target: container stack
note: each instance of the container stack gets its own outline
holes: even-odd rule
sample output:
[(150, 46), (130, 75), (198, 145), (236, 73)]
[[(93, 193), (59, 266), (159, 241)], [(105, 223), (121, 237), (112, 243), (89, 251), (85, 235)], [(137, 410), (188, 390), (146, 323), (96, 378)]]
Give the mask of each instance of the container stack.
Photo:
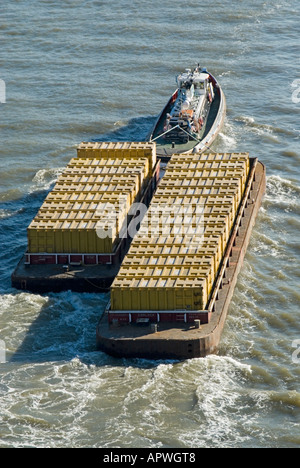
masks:
[(227, 154), (174, 154), (169, 162), (165, 175), (161, 181), (147, 213), (113, 284), (111, 291), (111, 310), (109, 316), (110, 322), (116, 320), (121, 323), (135, 322), (139, 320), (162, 321), (193, 321), (199, 317), (203, 322), (210, 320), (205, 312), (215, 280), (219, 271), (244, 192), (247, 179), (249, 174), (250, 162), (248, 153)]
[(52, 190), (47, 197), (38, 214), (28, 228), (28, 245), (27, 262), (36, 264), (51, 263), (68, 263), (77, 261), (83, 263), (93, 264), (102, 263), (113, 263), (112, 256), (118, 253), (123, 240), (127, 238), (127, 229), (130, 218), (128, 214), (133, 203), (144, 199), (146, 195), (151, 197), (159, 169), (156, 160), (155, 144), (145, 143), (81, 143), (77, 152), (77, 158), (72, 159)]

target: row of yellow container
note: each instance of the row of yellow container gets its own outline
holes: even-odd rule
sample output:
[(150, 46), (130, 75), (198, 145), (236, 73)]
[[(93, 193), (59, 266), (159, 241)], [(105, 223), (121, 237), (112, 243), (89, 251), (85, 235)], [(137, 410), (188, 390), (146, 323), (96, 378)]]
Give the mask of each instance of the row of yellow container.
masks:
[(214, 171), (207, 170), (203, 171), (203, 176), (195, 177), (191, 174), (179, 176), (176, 174), (170, 174), (160, 182), (160, 186), (165, 188), (169, 187), (170, 188), (184, 188), (188, 187), (191, 188), (195, 188), (203, 186), (204, 181), (208, 179), (212, 179), (214, 181), (218, 179), (227, 179), (231, 181), (236, 178), (232, 185), (240, 185), (242, 190), (246, 183), (247, 177), (246, 173), (243, 172), (245, 171), (225, 169), (224, 170)]
[(137, 185), (136, 183), (128, 183), (124, 184), (120, 183), (106, 184), (78, 184), (78, 185), (63, 183), (65, 184), (58, 184), (54, 187), (53, 191), (61, 192), (65, 191), (68, 192), (72, 191), (89, 193), (93, 192), (98, 193), (104, 193), (113, 195), (117, 193), (119, 194), (128, 193), (130, 194), (130, 202), (131, 204), (135, 201), (138, 194)]
[(135, 239), (131, 246), (128, 255), (139, 256), (146, 256), (150, 258), (153, 256), (163, 256), (161, 255), (179, 256), (183, 255), (187, 256), (192, 255), (205, 257), (207, 255), (214, 257), (218, 265), (222, 261), (224, 250), (224, 248), (221, 237), (216, 233), (216, 234), (207, 235), (197, 238), (189, 236), (181, 236), (171, 237), (161, 236), (146, 238), (141, 238), (137, 242)]
[(143, 225), (145, 228), (153, 226), (154, 227), (161, 226), (159, 227), (180, 225), (184, 226), (207, 223), (221, 224), (225, 224), (230, 231), (232, 224), (231, 211), (227, 209), (220, 213), (216, 209), (216, 207), (212, 207), (215, 211), (207, 211), (205, 205), (197, 207), (184, 207), (181, 211), (181, 207), (177, 205), (172, 206), (160, 205), (154, 206), (152, 205), (145, 216), (143, 221)]
[(96, 166), (90, 167), (83, 166), (77, 167), (72, 167), (68, 166), (64, 172), (65, 176), (69, 175), (73, 175), (89, 177), (94, 176), (94, 177), (99, 176), (105, 176), (117, 174), (141, 174), (142, 181), (149, 176), (149, 171), (146, 166), (129, 165), (131, 166), (119, 166), (105, 167), (107, 166), (101, 167)]
[[(184, 198), (188, 199), (189, 198), (201, 198), (201, 195), (205, 193), (204, 187), (200, 186), (201, 187), (175, 187), (169, 186), (167, 187), (159, 186), (157, 195), (163, 200), (163, 197), (177, 197), (181, 199)], [(238, 188), (240, 187), (234, 187), (228, 186), (228, 190), (234, 190), (240, 193), (244, 192)], [(230, 198), (229, 194), (224, 197)], [(216, 184), (216, 187), (219, 188), (219, 185)], [(208, 199), (208, 204), (210, 201)]]
[(195, 153), (188, 153), (182, 154), (178, 153), (174, 153), (171, 158), (170, 163), (170, 167), (178, 162), (185, 163), (191, 163), (195, 162), (197, 165), (205, 162), (209, 163), (212, 162), (223, 162), (232, 163), (245, 162), (247, 165), (250, 164), (249, 153), (245, 152), (241, 153)]
[(182, 165), (178, 163), (174, 164), (171, 163), (167, 168), (167, 173), (174, 175), (183, 176), (181, 175), (191, 176), (195, 175), (196, 178), (201, 177), (202, 173), (209, 170), (214, 171), (222, 170), (243, 171), (247, 172), (247, 165), (246, 161), (234, 161), (236, 162), (228, 161), (199, 161), (195, 166), (197, 167), (182, 167)]
[[(176, 245), (178, 249), (185, 249), (188, 253), (173, 256), (169, 254), (156, 256), (152, 253), (148, 252), (149, 244), (140, 244), (140, 249), (144, 249), (144, 255), (134, 255), (134, 246), (124, 260), (118, 275), (111, 288), (111, 298), (112, 310), (203, 310), (206, 306), (211, 293), (217, 272), (221, 262), (223, 249), (218, 242), (212, 243), (211, 238), (208, 246), (203, 245), (202, 254), (199, 245), (192, 249), (180, 239)], [(219, 236), (215, 236), (214, 241), (219, 241)], [(152, 244), (153, 249), (159, 247)], [(172, 300), (168, 294), (172, 294)], [(159, 294), (160, 300), (157, 299)]]
[(124, 199), (120, 198), (115, 201), (106, 201), (88, 202), (76, 202), (76, 201), (72, 203), (68, 201), (60, 201), (62, 200), (54, 201), (45, 201), (40, 210), (49, 211), (65, 212), (67, 213), (73, 211), (79, 211), (83, 212), (88, 211), (93, 211), (93, 212), (101, 210), (104, 206), (109, 206), (117, 208), (123, 208), (124, 211), (129, 212), (130, 204), (128, 203), (129, 197), (125, 196)]
[[(30, 253), (48, 252), (87, 253), (111, 253), (118, 240), (120, 233), (127, 229), (127, 215), (131, 205), (132, 197), (130, 193), (123, 197), (116, 197), (113, 204), (111, 198), (105, 198), (94, 204), (93, 209), (83, 209), (82, 204), (75, 201), (73, 203), (50, 202), (46, 200), (28, 229), (28, 241)], [(86, 237), (84, 231), (94, 231), (99, 240), (97, 242), (93, 241), (92, 246), (87, 249), (86, 244)], [(74, 249), (74, 242), (69, 243), (69, 238), (65, 233), (68, 230), (73, 231), (73, 238), (77, 229), (78, 240)], [(59, 233), (60, 230), (64, 231), (64, 240), (62, 247), (62, 239)], [(54, 231), (54, 237), (48, 231)], [(90, 232), (89, 236), (94, 236)]]
[[(224, 214), (225, 210), (231, 219), (232, 223), (235, 218), (237, 210), (239, 206), (239, 198), (235, 196), (231, 195), (207, 195), (198, 193), (198, 203), (194, 203), (196, 213), (210, 212), (208, 211), (213, 210), (217, 211), (220, 207), (220, 214)], [(162, 204), (157, 206), (157, 210), (160, 207), (167, 212), (166, 206), (170, 206), (163, 203), (164, 201), (162, 198)], [(188, 195), (186, 200), (196, 199), (197, 195), (194, 193), (192, 196)], [(187, 197), (181, 194), (180, 193), (180, 198)], [(189, 206), (186, 202), (181, 206)], [(173, 206), (174, 208), (179, 205), (174, 204)], [(156, 205), (156, 197), (154, 206)], [(173, 198), (172, 196), (167, 198)]]
[[(203, 208), (207, 205), (217, 204), (233, 206), (235, 213), (238, 208), (240, 204), (241, 198), (241, 192), (239, 188), (227, 188), (219, 187), (213, 188), (206, 189), (208, 188), (201, 188), (195, 189), (193, 195), (198, 197), (198, 209)], [(164, 197), (161, 193), (164, 193), (163, 187), (159, 187), (157, 194), (157, 200), (159, 197), (160, 201), (158, 202), (155, 201), (155, 205), (167, 206), (163, 201), (172, 193), (173, 197), (177, 190), (181, 199), (182, 195), (181, 191), (176, 189), (172, 191), (170, 189)], [(185, 204), (182, 206), (187, 206), (187, 202), (182, 202)]]
[(199, 153), (189, 153), (183, 154), (173, 153), (170, 163), (171, 164), (178, 162), (181, 164), (190, 163), (194, 163), (198, 164), (199, 162), (208, 161), (228, 161), (232, 162), (239, 161), (246, 161), (247, 165), (251, 164), (250, 163), (249, 154), (248, 152), (241, 152), (237, 153), (201, 153), (201, 158)]
[(129, 208), (131, 205), (130, 201), (131, 197), (129, 193), (123, 192), (114, 194), (110, 194), (99, 192), (90, 192), (68, 191), (51, 191), (47, 196), (45, 202), (57, 204), (62, 203), (69, 203), (73, 205), (74, 202), (82, 203), (86, 202), (87, 203), (91, 202), (95, 203), (102, 202), (110, 202), (113, 204), (129, 204)]
[(204, 257), (208, 255), (212, 257), (216, 257), (216, 261), (219, 262), (222, 260), (222, 253), (219, 242), (217, 244), (215, 238), (211, 243), (207, 237), (202, 246), (198, 246), (197, 250), (191, 252), (188, 246), (186, 246), (183, 244), (161, 245), (163, 244), (155, 245), (149, 245), (147, 249), (145, 249), (145, 246), (141, 244), (132, 244), (129, 252), (123, 262), (127, 262), (127, 256), (129, 259), (129, 264), (132, 260), (133, 263), (140, 261), (137, 259), (143, 258), (151, 260), (152, 257), (165, 257), (170, 256), (171, 258), (182, 257), (194, 257), (199, 258)]
[(147, 213), (143, 220), (142, 226), (139, 231), (138, 235), (151, 235), (159, 233), (164, 233), (165, 235), (169, 235), (181, 233), (185, 234), (192, 233), (202, 233), (206, 227), (211, 226), (219, 227), (223, 225), (227, 241), (232, 227), (231, 217), (227, 214), (220, 214), (206, 215), (201, 211), (194, 214), (175, 214), (166, 212), (161, 215), (155, 211), (155, 213)]
[[(122, 264), (118, 276), (119, 281), (123, 278), (127, 281), (131, 279), (137, 280), (139, 279), (144, 282), (145, 286), (143, 287), (148, 287), (147, 282), (152, 280), (153, 281), (157, 280), (164, 281), (180, 279), (186, 283), (190, 281), (194, 284), (200, 281), (203, 292), (202, 301), (206, 301), (211, 292), (214, 280), (214, 267), (212, 259), (208, 258), (200, 264), (202, 265), (190, 266), (182, 266), (178, 265), (174, 266), (170, 266), (162, 265), (164, 266), (132, 265), (128, 265)], [(192, 310), (197, 310), (199, 305), (197, 303)]]
[(123, 182), (129, 181), (138, 177), (139, 187), (140, 189), (148, 183), (150, 175), (149, 174), (149, 170), (145, 170), (147, 166), (142, 165), (140, 166), (121, 167), (119, 168), (95, 167), (93, 171), (78, 170), (73, 168), (67, 167), (63, 174), (59, 177), (58, 182), (87, 183), (109, 183), (113, 180)]
[(166, 184), (173, 179), (177, 178), (179, 180), (188, 179), (192, 178), (195, 185), (199, 179), (202, 181), (210, 178), (217, 179), (224, 178), (222, 179), (235, 178), (242, 179), (244, 185), (249, 174), (250, 164), (249, 155), (245, 153), (243, 154), (236, 154), (227, 154), (226, 158), (209, 156), (205, 157), (205, 155), (193, 154), (183, 158), (182, 155), (173, 155), (169, 164), (162, 182)]
[(177, 244), (181, 243), (192, 248), (201, 248), (206, 238), (210, 238), (215, 235), (218, 239), (218, 243), (221, 247), (222, 255), (225, 251), (228, 240), (227, 230), (226, 225), (204, 224), (199, 226), (189, 226), (187, 227), (175, 226), (171, 228), (167, 227), (166, 229), (157, 230), (153, 229), (152, 231), (144, 230), (144, 225), (136, 235), (136, 241), (144, 245), (152, 244), (152, 240), (159, 239), (159, 242), (169, 242), (173, 239), (173, 244)]
[(71, 170), (78, 171), (100, 171), (102, 172), (106, 170), (111, 171), (118, 170), (122, 168), (133, 167), (145, 166), (145, 177), (149, 172), (151, 168), (150, 166), (149, 159), (144, 157), (138, 158), (104, 158), (100, 159), (92, 158), (84, 157), (86, 158), (78, 158), (78, 157), (70, 160), (68, 167)]
[(157, 311), (161, 310), (174, 312), (175, 311), (200, 310), (204, 309), (209, 297), (207, 282), (206, 278), (187, 279), (181, 278), (134, 278), (122, 280), (117, 277), (111, 289), (111, 307), (112, 311), (124, 310), (133, 311)]
[(246, 168), (247, 172), (249, 172), (250, 166), (250, 162), (249, 158), (245, 153), (244, 157), (237, 157), (233, 160), (224, 158), (218, 159), (217, 156), (219, 155), (215, 155), (211, 158), (203, 156), (200, 161), (198, 160), (190, 160), (181, 158), (177, 159), (173, 157), (172, 158), (168, 166), (168, 170), (176, 170), (181, 168), (184, 172), (185, 171), (193, 170), (198, 172), (204, 168), (216, 169), (231, 168)]
[[(206, 307), (216, 275), (222, 261), (228, 242), (235, 217), (243, 195), (250, 165), (248, 154), (205, 155), (199, 154), (173, 155), (151, 204), (156, 220), (151, 224), (151, 212), (144, 218), (140, 230), (135, 237), (111, 290), (112, 310), (200, 310)], [(182, 214), (190, 221), (190, 229), (185, 230), (182, 224)], [(148, 228), (154, 225), (154, 235)], [(161, 217), (156, 216), (156, 211), (161, 213)]]
[(122, 310), (138, 310), (142, 311), (149, 310), (153, 310), (157, 311), (162, 310), (178, 311), (195, 310), (203, 310), (204, 306), (203, 297), (206, 302), (205, 292), (206, 290), (206, 281), (202, 279), (185, 281), (181, 279), (161, 279), (141, 280), (129, 280), (125, 282), (115, 280), (113, 291), (118, 291), (118, 294), (112, 294), (111, 303), (111, 307), (113, 311)]
[(35, 219), (35, 222), (37, 226), (41, 227), (43, 221), (51, 220), (53, 222), (60, 220), (61, 221), (67, 220), (72, 221), (77, 220), (92, 221), (101, 223), (102, 221), (110, 224), (115, 226), (118, 232), (121, 226), (126, 219), (127, 213), (114, 208), (112, 205), (108, 205), (107, 209), (99, 210), (70, 211), (46, 210), (41, 209)]
[(173, 196), (171, 197), (160, 197), (161, 202), (157, 202), (156, 197), (153, 201), (149, 209), (149, 213), (153, 211), (160, 210), (164, 214), (168, 214), (172, 216), (180, 215), (185, 216), (202, 216), (206, 217), (211, 216), (228, 216), (230, 220), (230, 226), (231, 228), (234, 221), (234, 213), (232, 209), (233, 205), (232, 201), (226, 204), (222, 203), (219, 204), (215, 203), (215, 198), (205, 198), (202, 205), (201, 199), (192, 196), (180, 197)]
[[(178, 188), (186, 186), (191, 187), (197, 187), (201, 188), (208, 187), (220, 186), (220, 185), (225, 187), (230, 186), (237, 186), (241, 185), (241, 174), (239, 174), (234, 177), (229, 177), (225, 178), (219, 177), (201, 177), (196, 178), (192, 176), (188, 177), (182, 178), (175, 176), (170, 176), (166, 179), (161, 180), (161, 185), (165, 188)], [(182, 182), (185, 180), (185, 183)]]
[(191, 266), (193, 267), (212, 266), (212, 272), (214, 277), (216, 275), (220, 265), (221, 259), (219, 256), (217, 249), (213, 254), (212, 251), (201, 254), (185, 255), (187, 254), (177, 255), (172, 255), (168, 254), (162, 255), (135, 255), (131, 253), (127, 255), (123, 262), (124, 266), (136, 267), (141, 266), (155, 266), (159, 267), (170, 266), (187, 267)]
[(52, 223), (47, 227), (42, 228), (39, 226), (36, 227), (33, 225), (28, 228), (28, 251), (31, 253), (81, 253), (113, 253), (118, 245), (118, 237), (113, 238), (112, 229), (109, 237), (100, 238), (98, 234), (100, 228), (97, 229), (97, 224), (92, 222), (85, 223), (84, 221), (78, 222), (73, 221), (72, 223), (68, 222), (63, 223), (61, 222)]
[(152, 256), (140, 254), (140, 255), (131, 253), (127, 255), (122, 265), (133, 266), (153, 266), (153, 265), (162, 267), (165, 266), (177, 265), (178, 266), (201, 266), (212, 263), (214, 275), (217, 273), (221, 263), (222, 258), (216, 248), (209, 248), (206, 252), (194, 254), (190, 254), (172, 255), (171, 254), (157, 255), (153, 254)]
[(147, 142), (119, 142), (115, 143), (111, 142), (82, 142), (77, 149), (77, 156), (82, 159), (85, 158), (103, 159), (107, 158), (134, 159), (147, 158), (152, 169), (156, 166), (157, 159), (156, 156), (156, 144)]
[[(57, 183), (71, 183), (75, 184), (86, 183), (93, 184), (98, 183), (103, 184), (101, 183), (109, 184), (115, 182), (125, 183), (135, 181), (139, 178), (139, 174), (135, 173), (128, 174), (128, 173), (103, 174), (86, 175), (85, 174), (72, 174), (66, 173), (59, 177)], [(139, 183), (140, 188), (144, 179), (143, 174), (142, 176), (143, 177)]]

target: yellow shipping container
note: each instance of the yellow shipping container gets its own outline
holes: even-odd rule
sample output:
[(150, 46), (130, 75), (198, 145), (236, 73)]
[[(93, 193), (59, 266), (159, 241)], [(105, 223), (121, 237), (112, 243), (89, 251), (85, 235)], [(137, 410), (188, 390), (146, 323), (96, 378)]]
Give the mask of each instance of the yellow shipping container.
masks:
[(203, 222), (204, 227), (209, 226), (220, 226), (225, 227), (225, 234), (228, 242), (231, 232), (232, 225), (231, 222), (230, 216), (226, 215), (222, 215), (214, 214), (212, 215), (204, 215)]
[(77, 153), (78, 158), (85, 158), (85, 157), (97, 159), (113, 158), (126, 159), (137, 159), (146, 157), (149, 161), (152, 170), (155, 166), (157, 161), (156, 154), (156, 144), (145, 142), (141, 143), (127, 142), (110, 143), (106, 142), (101, 142), (93, 143), (83, 142), (78, 146)]
[(247, 165), (249, 171), (250, 162), (249, 153), (190, 153), (188, 154), (173, 154), (170, 163), (171, 165), (176, 164), (180, 165), (183, 164), (196, 164), (200, 161), (233, 161), (231, 162), (240, 161), (245, 161)]

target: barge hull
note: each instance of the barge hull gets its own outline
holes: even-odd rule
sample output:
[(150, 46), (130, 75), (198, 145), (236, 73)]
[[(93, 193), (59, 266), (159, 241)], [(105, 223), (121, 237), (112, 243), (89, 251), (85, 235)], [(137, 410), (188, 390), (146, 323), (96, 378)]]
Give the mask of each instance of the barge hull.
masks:
[(99, 322), (96, 333), (97, 347), (98, 349), (116, 357), (155, 359), (169, 359), (182, 360), (203, 357), (217, 352), (222, 333), (240, 270), (241, 270), (253, 227), (262, 202), (266, 187), (266, 173), (264, 165), (256, 160), (252, 160), (252, 169), (247, 188), (238, 216), (237, 221), (230, 239), (223, 261), (223, 266), (216, 281), (216, 288), (213, 295), (215, 300), (210, 322), (197, 329), (194, 325), (187, 323), (157, 323), (157, 332), (153, 333), (149, 325), (135, 324), (116, 326), (108, 325), (108, 310), (104, 313)]

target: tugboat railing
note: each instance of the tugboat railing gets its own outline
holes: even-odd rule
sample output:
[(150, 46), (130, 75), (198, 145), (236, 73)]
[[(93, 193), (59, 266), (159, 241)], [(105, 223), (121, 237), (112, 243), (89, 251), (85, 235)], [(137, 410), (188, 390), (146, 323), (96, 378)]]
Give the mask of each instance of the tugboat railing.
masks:
[(153, 139), (150, 139), (150, 142), (154, 142), (158, 139), (162, 137), (172, 131), (177, 128), (182, 128), (178, 125), (175, 125), (177, 126), (170, 128), (172, 129), (169, 129), (163, 133), (159, 135)]

